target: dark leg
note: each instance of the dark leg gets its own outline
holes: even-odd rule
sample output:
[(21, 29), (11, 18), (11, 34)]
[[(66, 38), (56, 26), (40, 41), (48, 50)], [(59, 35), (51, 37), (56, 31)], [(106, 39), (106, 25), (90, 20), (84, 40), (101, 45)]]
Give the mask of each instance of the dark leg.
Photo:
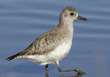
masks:
[(77, 74), (87, 74), (81, 71), (82, 70), (77, 69), (65, 70), (61, 70), (59, 67), (59, 62), (56, 62), (57, 66), (59, 72), (67, 72), (74, 71), (79, 73)]
[(50, 77), (48, 75), (48, 63), (45, 67), (46, 75), (46, 77)]

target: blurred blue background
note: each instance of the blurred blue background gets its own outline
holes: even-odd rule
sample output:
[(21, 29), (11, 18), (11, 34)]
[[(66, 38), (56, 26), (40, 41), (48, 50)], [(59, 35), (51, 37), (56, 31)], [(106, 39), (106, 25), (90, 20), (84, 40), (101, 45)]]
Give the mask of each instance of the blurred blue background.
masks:
[[(75, 20), (73, 24), (74, 24), (74, 29), (73, 42), (72, 47), (69, 54), (62, 60), (60, 62), (60, 68), (63, 69), (72, 69), (77, 68), (87, 73), (82, 76), (85, 77), (110, 77), (110, 25), (110, 0), (59, 0), (9, 0), (0, 0), (0, 77), (45, 77), (45, 66), (41, 66), (38, 64), (33, 63), (27, 60), (19, 59), (9, 62), (5, 60), (6, 58), (19, 52), (23, 50), (29, 46), (35, 39), (45, 32), (49, 30), (58, 25), (59, 21), (59, 17), (61, 12), (64, 8), (68, 6), (72, 6), (76, 8), (78, 12), (79, 15), (88, 19), (88, 21)], [(52, 77), (58, 77), (65, 74), (68, 75), (74, 75), (77, 73), (75, 72), (58, 72), (56, 64), (49, 65), (48, 72), (49, 70), (49, 76)]]

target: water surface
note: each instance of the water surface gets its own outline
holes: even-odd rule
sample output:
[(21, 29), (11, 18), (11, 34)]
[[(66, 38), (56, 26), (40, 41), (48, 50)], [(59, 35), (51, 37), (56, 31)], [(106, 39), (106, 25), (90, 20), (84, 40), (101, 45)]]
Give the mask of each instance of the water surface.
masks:
[[(45, 32), (51, 29), (57, 25), (58, 25), (59, 21), (59, 17), (61, 12), (64, 8), (68, 6), (72, 6), (76, 8), (79, 14), (80, 15), (88, 19), (88, 21), (75, 20), (73, 24), (74, 24), (74, 29), (73, 42), (72, 47), (69, 54), (62, 60), (60, 62), (60, 68), (63, 69), (72, 69), (77, 68), (87, 73), (87, 74), (83, 75), (83, 77), (109, 77), (110, 75), (110, 65), (109, 67), (110, 61), (109, 62), (110, 55), (109, 57), (110, 51), (110, 8), (109, 10), (110, 5), (110, 1), (109, 0), (103, 1), (105, 0), (94, 0), (90, 1), (86, 0), (80, 1), (82, 0), (60, 0), (62, 1), (56, 0), (27, 0), (18, 0), (20, 1), (14, 0), (1, 0), (0, 5), (0, 77), (45, 77), (45, 66), (41, 66), (37, 64), (30, 62), (30, 61), (18, 59), (10, 62), (8, 62), (4, 59), (19, 52), (23, 50), (28, 46), (38, 37)], [(50, 77), (58, 77), (61, 75), (74, 75), (77, 73), (75, 72), (67, 72), (62, 73), (57, 71), (57, 67), (54, 63), (54, 65), (49, 65), (49, 69), (48, 67)]]

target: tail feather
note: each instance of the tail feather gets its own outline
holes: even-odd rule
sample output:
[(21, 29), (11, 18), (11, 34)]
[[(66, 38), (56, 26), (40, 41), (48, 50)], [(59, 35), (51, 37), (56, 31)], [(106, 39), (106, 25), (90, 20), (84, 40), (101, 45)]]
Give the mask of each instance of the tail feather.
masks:
[(11, 56), (7, 58), (6, 59), (6, 60), (11, 61), (15, 59), (16, 57), (17, 59), (17, 56), (21, 53), (17, 53), (17, 54)]

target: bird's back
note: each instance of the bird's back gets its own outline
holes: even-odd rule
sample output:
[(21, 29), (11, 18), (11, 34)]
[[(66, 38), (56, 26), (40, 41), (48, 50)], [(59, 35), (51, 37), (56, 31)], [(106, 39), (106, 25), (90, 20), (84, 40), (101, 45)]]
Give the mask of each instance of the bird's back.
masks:
[(72, 38), (73, 36), (70, 37), (70, 32), (68, 32), (67, 28), (63, 27), (63, 28), (59, 26), (54, 27), (56, 28), (51, 29), (51, 30), (46, 32), (46, 33), (43, 34), (38, 38), (30, 45), (28, 46), (30, 47), (28, 47), (23, 51), (14, 55), (7, 58), (9, 61), (19, 58), (22, 58), (23, 56), (23, 58), (30, 55), (38, 55), (47, 54), (53, 50), (59, 45), (63, 42), (66, 41), (70, 40), (68, 41), (72, 41)]

